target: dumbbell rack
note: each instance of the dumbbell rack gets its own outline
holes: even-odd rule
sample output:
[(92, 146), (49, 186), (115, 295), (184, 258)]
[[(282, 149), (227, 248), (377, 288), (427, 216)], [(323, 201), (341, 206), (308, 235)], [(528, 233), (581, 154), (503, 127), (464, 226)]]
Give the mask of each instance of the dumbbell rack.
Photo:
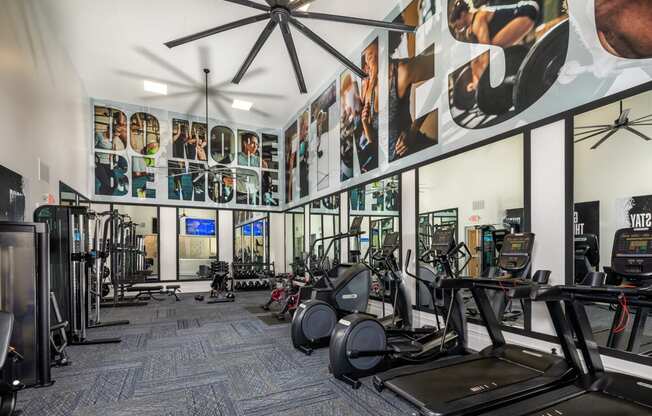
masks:
[(233, 289), (235, 291), (266, 291), (272, 289), (272, 280), (275, 276), (275, 272), (274, 263), (245, 263), (236, 262), (232, 263)]

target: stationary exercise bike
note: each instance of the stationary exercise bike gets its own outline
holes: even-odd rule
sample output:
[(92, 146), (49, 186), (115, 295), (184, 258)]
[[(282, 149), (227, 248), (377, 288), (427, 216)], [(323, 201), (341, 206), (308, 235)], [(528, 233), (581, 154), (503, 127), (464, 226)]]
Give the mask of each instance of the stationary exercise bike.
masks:
[[(294, 347), (308, 355), (316, 348), (327, 346), (333, 329), (339, 318), (352, 313), (362, 312), (366, 310), (370, 293), (371, 279), (371, 270), (365, 265), (360, 263), (350, 265), (342, 264), (334, 269), (326, 269), (325, 262), (329, 252), (336, 241), (361, 235), (361, 229), (362, 217), (355, 217), (347, 233), (343, 233), (315, 240), (311, 246), (310, 255), (318, 242), (331, 240), (315, 266), (307, 268), (314, 285), (302, 288), (300, 294), (301, 301), (293, 317), (291, 325), (291, 336)], [(313, 275), (319, 273), (319, 277)]]
[[(388, 272), (385, 276), (389, 281), (394, 313), (389, 318), (379, 319), (364, 313), (353, 314), (340, 319), (333, 332), (329, 348), (330, 368), (333, 375), (356, 389), (361, 386), (359, 378), (400, 365), (420, 363), (437, 359), (446, 355), (463, 354), (466, 350), (466, 324), (463, 309), (463, 300), (459, 292), (436, 289), (439, 280), (455, 278), (461, 268), (456, 264), (464, 258), (468, 261), (472, 256), (464, 243), (456, 244), (454, 237), (455, 230), (451, 227), (435, 228), (431, 248), (421, 256), (418, 275), (407, 273), (426, 289), (438, 315), (443, 317), (445, 324), (443, 329), (438, 321), (437, 327), (426, 326), (414, 329), (412, 317), (412, 303), (393, 253), (398, 249), (398, 233), (389, 233), (383, 243), (382, 251), (374, 256), (375, 260), (383, 263)], [(407, 251), (406, 270), (409, 266), (411, 251)]]
[(297, 282), (294, 275), (290, 273), (278, 275), (275, 280), (276, 287), (271, 293), (269, 300), (261, 308), (267, 311), (270, 311), (272, 305), (276, 304), (280, 306), (280, 310), (276, 315), (279, 321), (285, 320), (287, 313), (291, 317), (293, 316), (299, 303), (300, 288), (302, 287)]

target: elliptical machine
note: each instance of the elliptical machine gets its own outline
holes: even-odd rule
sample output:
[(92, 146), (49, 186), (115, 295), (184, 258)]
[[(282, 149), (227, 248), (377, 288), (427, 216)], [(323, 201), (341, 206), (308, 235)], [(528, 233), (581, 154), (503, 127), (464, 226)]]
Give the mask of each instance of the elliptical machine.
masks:
[(325, 259), (336, 241), (362, 234), (361, 229), (362, 217), (355, 217), (348, 232), (315, 240), (311, 247), (310, 254), (319, 241), (331, 240), (317, 264), (318, 273), (321, 275), (317, 280), (314, 275), (316, 269), (312, 267), (307, 268), (314, 285), (302, 288), (300, 294), (301, 301), (293, 317), (291, 325), (291, 336), (294, 347), (309, 356), (315, 348), (327, 346), (333, 329), (338, 319), (348, 314), (365, 311), (367, 306), (370, 293), (371, 277), (371, 270), (365, 265), (360, 263), (351, 265), (340, 265), (334, 270), (324, 270)]
[[(329, 353), (331, 374), (357, 389), (361, 384), (358, 378), (401, 365), (420, 363), (437, 359), (447, 355), (462, 354), (466, 353), (466, 324), (463, 307), (463, 300), (459, 292), (436, 289), (440, 280), (455, 278), (466, 265), (459, 267), (458, 262), (465, 257), (467, 263), (472, 256), (464, 243), (456, 244), (453, 227), (437, 227), (434, 232), (430, 249), (421, 256), (417, 275), (407, 273), (417, 281), (421, 293), (427, 292), (436, 311), (446, 321), (443, 328), (437, 319), (437, 327), (413, 328), (412, 303), (393, 253), (398, 249), (398, 233), (389, 233), (383, 243), (382, 251), (374, 256), (375, 260), (382, 262), (389, 272), (385, 275), (389, 281), (394, 313), (388, 318), (379, 319), (367, 314), (351, 314), (339, 320), (332, 334)], [(410, 265), (411, 249), (406, 255), (406, 270)]]

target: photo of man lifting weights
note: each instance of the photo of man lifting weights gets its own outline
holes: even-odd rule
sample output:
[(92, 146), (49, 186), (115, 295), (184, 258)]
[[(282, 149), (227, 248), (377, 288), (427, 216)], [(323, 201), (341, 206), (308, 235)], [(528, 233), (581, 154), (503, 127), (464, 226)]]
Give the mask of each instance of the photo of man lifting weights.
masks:
[(569, 27), (565, 0), (475, 0), (449, 0), (448, 16), (450, 33), (460, 42), (500, 47), (504, 51), (505, 74), (502, 82), (498, 86), (492, 85), (490, 72), (492, 68), (491, 59), (502, 59), (497, 56), (490, 58), (490, 51), (484, 52), (449, 75), (449, 97), (454, 120), (457, 124), (467, 128), (481, 128), (502, 122), (525, 110), (541, 98), (556, 81), (566, 58), (569, 34)]
[[(465, 0), (456, 0), (450, 13), (449, 21), (455, 32), (462, 38), (468, 39), (474, 43), (494, 45), (506, 48), (521, 43), (525, 37), (533, 31), (540, 14), (539, 4), (534, 0), (519, 1), (518, 3), (499, 6), (482, 6), (476, 9)], [(466, 86), (469, 91), (476, 89), (481, 76), (489, 63), (489, 55), (483, 55), (471, 64), (472, 72), (471, 82)]]

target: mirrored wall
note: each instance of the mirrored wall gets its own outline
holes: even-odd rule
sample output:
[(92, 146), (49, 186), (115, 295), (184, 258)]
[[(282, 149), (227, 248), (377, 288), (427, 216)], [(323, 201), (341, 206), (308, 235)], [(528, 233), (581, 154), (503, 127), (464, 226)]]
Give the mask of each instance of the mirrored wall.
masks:
[(248, 263), (265, 264), (269, 263), (269, 218), (267, 213), (247, 211), (234, 211), (234, 261), (244, 263)]
[(199, 209), (177, 208), (177, 219), (178, 249), (177, 264), (179, 280), (203, 280), (210, 279), (210, 263), (218, 258), (217, 219), (218, 211), (214, 209)]
[(305, 244), (305, 215), (306, 206), (302, 206), (290, 210), (285, 213), (285, 233), (286, 243), (285, 247), (286, 267), (286, 271), (293, 272), (296, 270), (296, 266), (302, 265), (305, 259), (307, 248)]
[[(454, 229), (455, 243), (464, 242), (470, 251), (465, 257), (455, 260), (460, 275), (475, 277), (497, 277), (506, 273), (497, 263), (504, 235), (511, 232), (521, 232), (525, 221), (524, 184), (524, 139), (522, 135), (516, 135), (430, 164), (418, 169), (418, 239), (417, 243), (420, 273), (429, 273), (428, 268), (434, 273), (444, 273), (441, 265), (427, 257), (422, 257), (430, 248), (436, 227), (450, 227)], [(524, 328), (530, 306), (513, 301), (500, 313), (504, 324)], [(424, 286), (417, 290), (416, 307), (429, 312), (435, 312), (430, 293)], [(464, 296), (468, 317), (472, 319), (480, 319), (474, 300), (467, 292)]]
[[(383, 240), (389, 232), (400, 232), (400, 177), (398, 175), (353, 188), (349, 192), (349, 225), (355, 217), (363, 217), (361, 230), (365, 233), (354, 241), (349, 241), (349, 247), (353, 248), (359, 245), (358, 249), (363, 257), (372, 258), (374, 252), (380, 250)], [(349, 256), (349, 261), (353, 260)], [(369, 251), (369, 255), (365, 254)]]
[[(349, 249), (348, 262), (354, 262), (357, 255), (370, 264), (382, 273), (385, 268), (383, 262), (372, 258), (380, 251), (384, 240), (389, 233), (396, 232), (400, 233), (401, 192), (400, 181), (400, 176), (397, 175), (350, 189), (348, 193), (349, 205), (348, 221), (349, 227), (356, 217), (362, 217), (361, 230), (363, 234), (349, 239), (348, 245)], [(372, 299), (388, 301), (391, 297), (388, 282), (383, 282), (379, 276), (372, 274)], [(401, 237), (399, 233), (398, 245), (394, 253), (397, 264), (402, 266), (401, 249)]]
[[(106, 213), (112, 210), (117, 210), (120, 214), (129, 216), (130, 220), (136, 224), (136, 235), (143, 238), (145, 253), (144, 269), (150, 273), (147, 279), (156, 281), (160, 279), (160, 264), (159, 249), (160, 245), (159, 230), (159, 208), (155, 206), (131, 205), (104, 204), (98, 203), (93, 203), (88, 205), (90, 210), (97, 213)], [(101, 224), (103, 225), (107, 217), (103, 217)], [(90, 235), (93, 236), (94, 229), (90, 229)], [(103, 228), (100, 228), (100, 232), (103, 232)]]
[[(567, 283), (591, 284), (590, 272), (599, 271), (606, 272), (606, 284), (633, 286), (649, 286), (651, 281), (633, 265), (626, 270), (613, 262), (614, 242), (618, 230), (632, 228), (643, 229), (652, 227), (652, 92), (641, 93), (575, 116), (573, 121), (574, 201), (573, 223), (574, 241), (574, 274), (567, 279)], [(608, 303), (592, 302), (587, 309), (598, 345), (617, 351), (652, 356), (652, 324), (647, 321), (649, 310), (626, 305), (624, 299), (618, 302)], [(636, 238), (627, 243), (634, 245), (628, 256), (645, 256), (652, 248), (642, 239)], [(624, 239), (617, 245), (622, 255)]]
[(341, 262), (341, 245), (339, 240), (333, 242), (332, 246), (329, 245), (333, 240), (328, 238), (336, 235), (340, 233), (340, 195), (336, 195), (314, 201), (309, 204), (310, 213), (309, 248), (317, 258), (321, 258), (325, 255), (329, 260), (331, 265)]

